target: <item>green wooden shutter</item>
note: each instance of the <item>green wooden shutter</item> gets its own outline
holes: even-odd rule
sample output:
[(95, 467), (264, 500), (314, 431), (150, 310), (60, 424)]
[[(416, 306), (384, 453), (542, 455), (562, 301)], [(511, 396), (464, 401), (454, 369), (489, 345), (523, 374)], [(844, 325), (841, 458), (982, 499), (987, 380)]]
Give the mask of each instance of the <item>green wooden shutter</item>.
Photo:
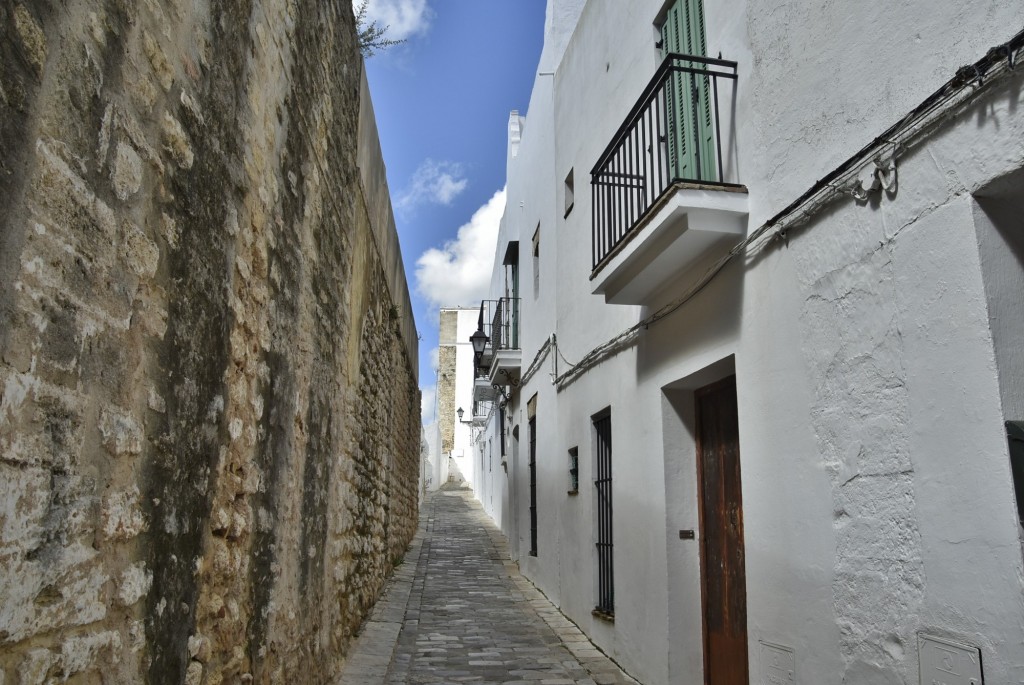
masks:
[[(717, 180), (714, 132), (712, 118), (710, 90), (710, 77), (685, 73), (672, 73), (666, 91), (666, 106), (668, 130), (667, 140), (670, 171), (674, 178), (693, 180)], [(662, 58), (671, 53), (704, 57), (707, 52), (703, 6), (703, 0), (678, 0), (669, 9), (662, 30)], [(702, 63), (683, 61), (680, 66), (702, 69), (707, 67)]]
[[(693, 139), (688, 124), (693, 118), (686, 116), (688, 95), (690, 91), (688, 75), (679, 73), (672, 73), (669, 77), (666, 92), (667, 141), (670, 175), (674, 178), (684, 178), (693, 173), (693, 154), (686, 142)], [(674, 53), (683, 53), (685, 26), (688, 15), (686, 5), (688, 0), (679, 0), (669, 8), (662, 30), (662, 58)]]

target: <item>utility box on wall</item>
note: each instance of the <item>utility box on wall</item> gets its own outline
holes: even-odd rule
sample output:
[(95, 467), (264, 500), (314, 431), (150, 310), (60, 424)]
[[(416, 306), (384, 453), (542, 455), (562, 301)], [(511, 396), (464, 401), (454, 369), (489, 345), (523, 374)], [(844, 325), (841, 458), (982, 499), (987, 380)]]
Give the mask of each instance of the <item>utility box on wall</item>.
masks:
[(983, 685), (980, 650), (974, 647), (921, 633), (919, 639), (920, 685)]
[(761, 685), (793, 685), (796, 681), (796, 662), (795, 653), (792, 648), (766, 642), (762, 640), (760, 644)]

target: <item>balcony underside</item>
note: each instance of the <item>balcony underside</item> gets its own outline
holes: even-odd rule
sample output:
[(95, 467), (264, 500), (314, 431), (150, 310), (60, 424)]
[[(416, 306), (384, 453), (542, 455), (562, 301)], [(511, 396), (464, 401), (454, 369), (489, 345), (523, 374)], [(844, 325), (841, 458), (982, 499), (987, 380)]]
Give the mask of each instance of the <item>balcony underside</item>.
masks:
[(484, 377), (477, 377), (474, 382), (473, 393), (473, 398), (474, 402), (489, 402), (494, 401), (497, 396), (497, 392), (488, 378)]
[(658, 204), (651, 208), (626, 239), (613, 250), (594, 270), (591, 276), (593, 294), (603, 294), (607, 303), (645, 305), (666, 285), (699, 260), (717, 252), (724, 253), (743, 238), (746, 232), (748, 213), (748, 195), (743, 186), (713, 187), (696, 184), (677, 183), (665, 195)]
[(519, 386), (522, 360), (522, 349), (501, 349), (496, 351), (490, 369), (489, 377), (492, 384), (504, 386)]

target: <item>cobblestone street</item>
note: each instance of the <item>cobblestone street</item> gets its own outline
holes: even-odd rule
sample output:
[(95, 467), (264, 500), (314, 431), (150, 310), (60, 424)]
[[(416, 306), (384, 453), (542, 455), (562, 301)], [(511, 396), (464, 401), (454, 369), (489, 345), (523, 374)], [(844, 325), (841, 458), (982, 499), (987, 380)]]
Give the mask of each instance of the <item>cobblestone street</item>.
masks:
[(508, 558), (505, 538), (466, 489), (443, 489), (429, 497), (423, 509), (421, 525), (414, 542), (353, 648), (340, 682), (344, 685), (447, 683), (490, 683), (555, 685), (633, 683), (527, 580)]

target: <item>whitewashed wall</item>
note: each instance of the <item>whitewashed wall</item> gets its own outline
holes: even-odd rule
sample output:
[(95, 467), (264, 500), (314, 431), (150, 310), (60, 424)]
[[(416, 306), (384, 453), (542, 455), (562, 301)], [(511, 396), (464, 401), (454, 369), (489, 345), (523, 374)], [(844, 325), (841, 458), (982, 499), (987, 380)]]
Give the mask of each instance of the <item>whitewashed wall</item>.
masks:
[[(604, 649), (644, 683), (703, 683), (698, 543), (678, 540), (678, 529), (698, 528), (690, 391), (734, 371), (738, 380), (751, 682), (760, 682), (760, 640), (794, 648), (799, 683), (917, 683), (917, 632), (945, 635), (981, 647), (987, 683), (1024, 681), (1022, 563), (1003, 420), (1021, 409), (1019, 334), (1023, 329), (1020, 261), (1006, 257), (1006, 237), (992, 226), (1024, 211), (997, 179), (1024, 166), (1024, 73), (980, 101), (899, 161), (899, 192), (864, 204), (842, 199), (776, 247), (732, 264), (692, 302), (642, 334), (639, 341), (556, 393), (550, 373), (565, 370), (565, 360), (550, 354), (512, 399), (509, 428), (520, 431), (508, 458), (507, 504), (497, 516), (525, 573)], [(736, 126), (725, 143), (735, 146), (740, 180), (748, 186), (752, 230), (916, 105), (966, 62), (972, 62), (1024, 26), (1024, 5), (990, 2), (830, 3), (811, 9), (799, 2), (706, 2), (709, 53), (739, 62)], [(591, 293), (589, 170), (658, 66), (654, 23), (661, 1), (612, 2), (587, 2), (573, 30), (561, 58), (543, 56), (521, 141), (509, 161), (508, 202), (495, 261), (495, 295), (503, 282), (501, 260), (508, 239), (520, 240), (524, 371), (553, 332), (562, 356), (571, 363), (679, 293), (688, 275), (649, 308), (607, 305)], [(613, 433), (616, 611), (614, 625), (593, 617), (595, 586), (592, 415), (611, 406)], [(529, 556), (526, 403), (538, 394), (539, 555)], [(568, 449), (579, 446), (580, 495), (568, 495)], [(576, 207), (563, 219), (562, 182), (571, 168), (576, 178)], [(534, 300), (531, 236), (541, 226), (540, 289)], [(1003, 188), (999, 201), (975, 200), (995, 188)]]

